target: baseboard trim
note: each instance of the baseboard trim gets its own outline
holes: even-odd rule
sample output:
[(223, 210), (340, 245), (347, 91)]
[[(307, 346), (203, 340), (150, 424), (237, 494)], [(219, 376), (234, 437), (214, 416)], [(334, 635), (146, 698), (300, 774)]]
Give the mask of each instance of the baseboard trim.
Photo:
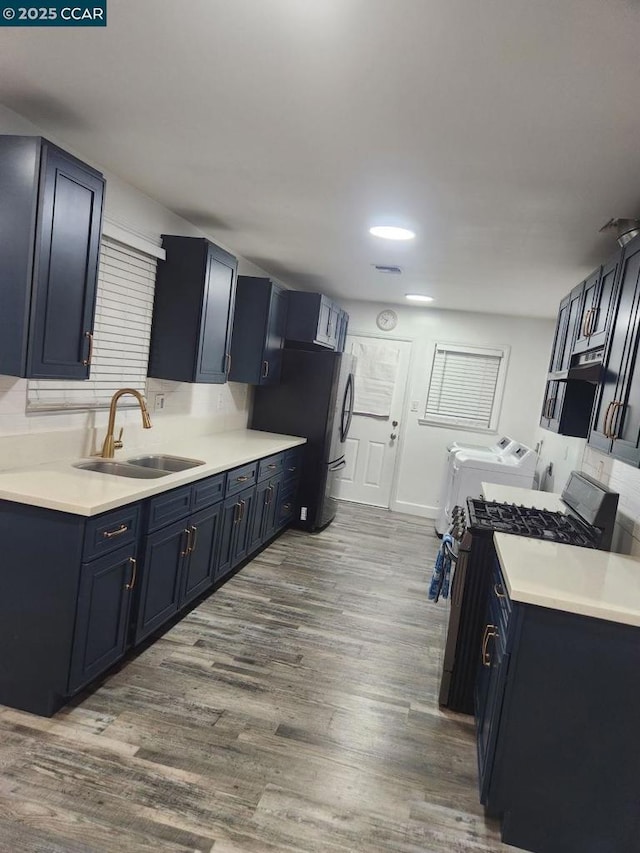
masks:
[(392, 511), (434, 520), (437, 518), (439, 508), (431, 506), (396, 500), (391, 502), (390, 508)]

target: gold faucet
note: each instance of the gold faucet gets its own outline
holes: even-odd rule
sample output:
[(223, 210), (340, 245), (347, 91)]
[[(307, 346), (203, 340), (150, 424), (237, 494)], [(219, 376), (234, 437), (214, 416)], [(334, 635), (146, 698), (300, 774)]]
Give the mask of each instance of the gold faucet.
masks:
[(140, 407), (142, 416), (142, 424), (144, 429), (148, 429), (152, 427), (151, 421), (147, 406), (144, 397), (137, 390), (129, 388), (124, 388), (119, 390), (113, 395), (110, 405), (107, 433), (103, 443), (101, 455), (104, 458), (113, 458), (115, 449), (119, 449), (123, 447), (122, 439), (122, 428), (118, 440), (114, 439), (115, 420), (117, 403), (120, 398), (125, 395), (131, 395), (136, 398)]

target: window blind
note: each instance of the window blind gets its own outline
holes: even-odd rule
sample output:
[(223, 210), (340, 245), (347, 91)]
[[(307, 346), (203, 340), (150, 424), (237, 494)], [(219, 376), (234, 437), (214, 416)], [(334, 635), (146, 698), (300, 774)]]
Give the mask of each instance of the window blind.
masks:
[(114, 392), (123, 387), (131, 387), (145, 393), (157, 259), (137, 249), (102, 235), (94, 328), (94, 354), (89, 379), (85, 381), (55, 380), (30, 380), (28, 384), (27, 411), (83, 410), (107, 407)]
[(496, 428), (501, 401), (506, 365), (506, 349), (493, 349), (441, 344), (436, 344), (425, 409), (424, 420), (429, 423), (457, 426), (469, 429), (492, 430)]

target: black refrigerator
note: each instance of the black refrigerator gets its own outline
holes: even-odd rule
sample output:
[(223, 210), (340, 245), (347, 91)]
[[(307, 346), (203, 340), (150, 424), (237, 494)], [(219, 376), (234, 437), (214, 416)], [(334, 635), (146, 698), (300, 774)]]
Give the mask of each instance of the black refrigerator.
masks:
[(353, 412), (355, 358), (350, 354), (327, 351), (311, 351), (299, 349), (284, 349), (280, 384), (268, 387), (256, 387), (250, 421), (251, 428), (271, 432), (295, 435), (308, 438), (304, 450), (304, 462), (298, 495), (298, 509), (294, 526), (316, 533), (327, 526), (335, 517), (338, 504), (334, 497), (337, 475), (345, 466), (345, 445)]

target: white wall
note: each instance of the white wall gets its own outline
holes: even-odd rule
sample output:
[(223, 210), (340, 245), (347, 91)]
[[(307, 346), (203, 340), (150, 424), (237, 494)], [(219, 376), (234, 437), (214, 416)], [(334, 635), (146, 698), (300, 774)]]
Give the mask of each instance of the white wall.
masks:
[[(216, 234), (205, 234), (197, 228), (108, 171), (91, 159), (89, 152), (75, 150), (59, 139), (10, 110), (0, 105), (0, 134), (42, 135), (104, 172), (107, 182), (105, 205), (105, 219), (134, 232), (159, 246), (162, 232), (190, 236), (206, 236), (233, 253), (233, 247), (225, 245)], [(15, 436), (41, 435), (39, 445), (51, 452), (57, 447), (66, 455), (79, 443), (85, 450), (94, 440), (87, 435), (94, 429), (102, 430), (106, 422), (106, 412), (38, 414), (26, 414), (26, 380), (0, 375), (0, 468), (14, 463), (19, 449)], [(167, 429), (171, 419), (183, 421), (175, 427), (183, 430), (190, 426), (202, 430), (201, 418), (207, 419), (211, 431), (244, 427), (247, 423), (249, 404), (249, 387), (230, 383), (226, 386), (195, 385), (149, 380), (147, 394), (151, 405), (156, 393), (161, 392), (166, 395), (166, 405), (162, 412), (151, 412), (154, 422), (164, 421)], [(123, 423), (128, 431), (136, 431), (139, 417), (137, 411), (129, 410), (119, 414), (119, 423)], [(262, 271), (239, 256), (239, 271), (244, 274), (265, 275)], [(58, 436), (58, 440), (44, 440), (41, 434), (69, 432), (70, 436)], [(2, 437), (12, 436), (11, 442), (2, 442)], [(35, 446), (33, 442), (26, 442), (32, 452)]]
[[(529, 319), (495, 315), (440, 310), (431, 307), (421, 308), (392, 306), (399, 318), (396, 328), (384, 336), (412, 341), (412, 357), (407, 396), (401, 430), (396, 486), (391, 509), (429, 517), (436, 517), (448, 445), (453, 439), (473, 444), (491, 444), (495, 435), (419, 424), (420, 410), (424, 411), (429, 374), (436, 341), (478, 345), (508, 345), (511, 349), (503, 403), (497, 430), (531, 446), (535, 445), (549, 356), (555, 324), (553, 320)], [(375, 322), (377, 314), (389, 305), (353, 301), (343, 303), (350, 316), (349, 333), (356, 335), (382, 335)], [(411, 400), (419, 401), (418, 412), (410, 412)]]

